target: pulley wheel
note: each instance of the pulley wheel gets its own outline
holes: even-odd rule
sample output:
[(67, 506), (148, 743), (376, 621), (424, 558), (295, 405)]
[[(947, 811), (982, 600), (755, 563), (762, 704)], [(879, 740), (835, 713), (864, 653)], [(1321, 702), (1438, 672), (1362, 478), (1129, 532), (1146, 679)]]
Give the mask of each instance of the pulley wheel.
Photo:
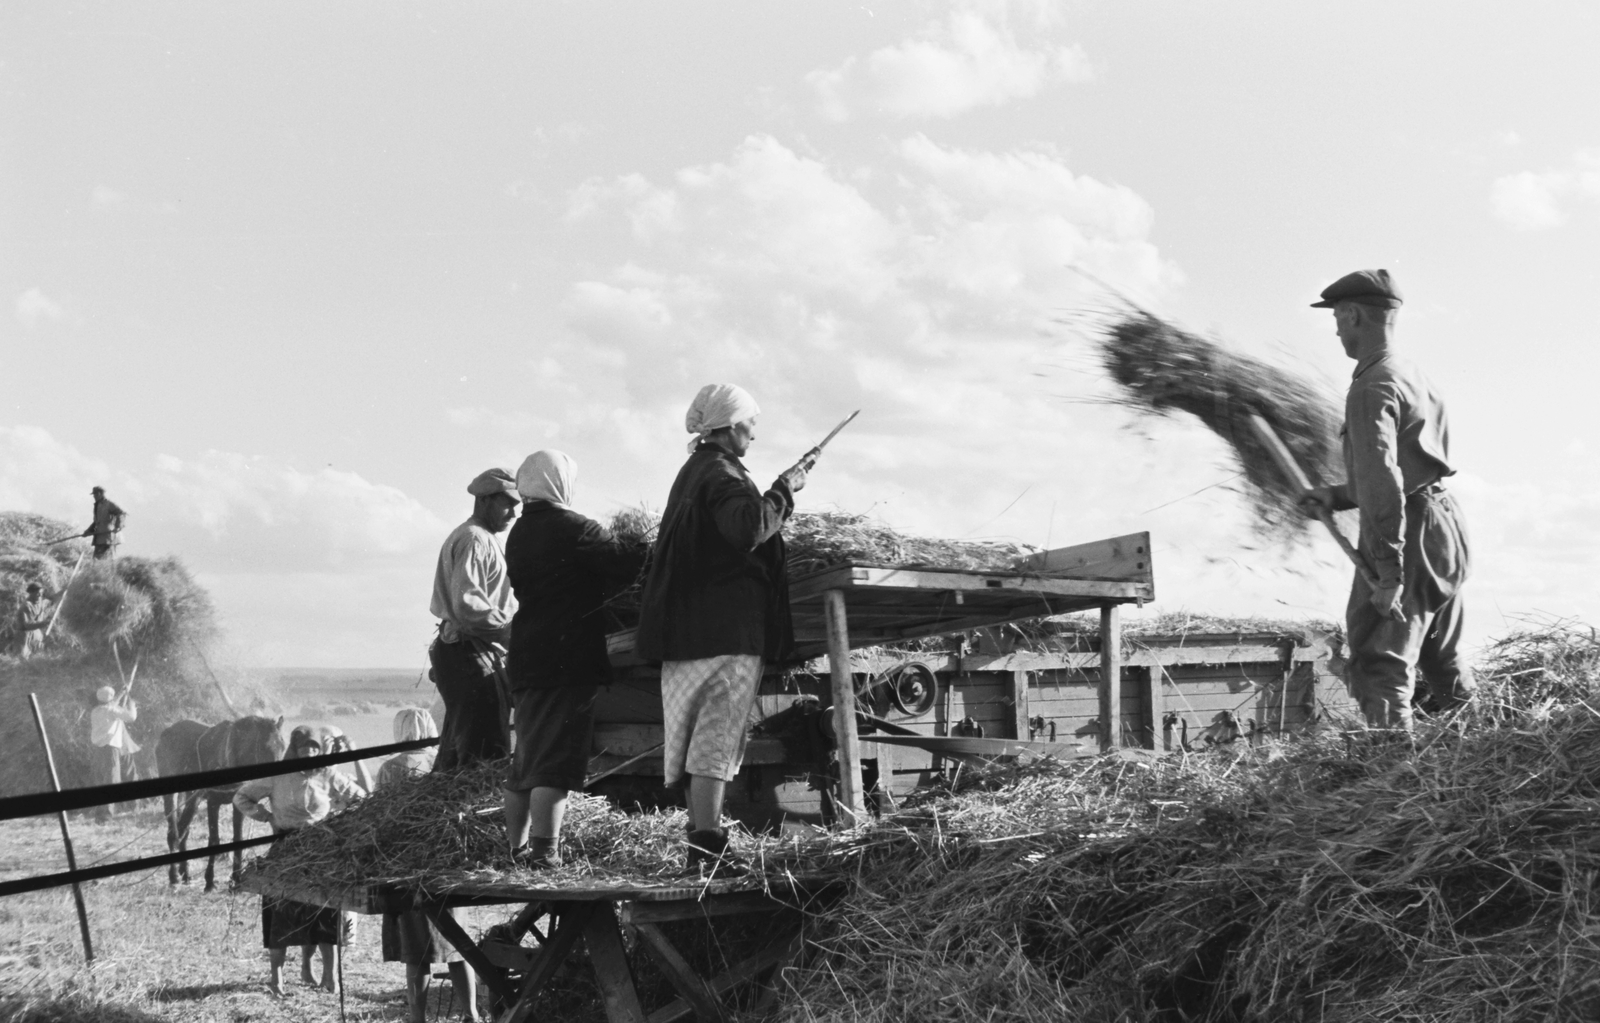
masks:
[(890, 699), (898, 710), (909, 716), (921, 716), (934, 708), (939, 694), (939, 682), (935, 673), (927, 665), (920, 662), (911, 662), (898, 669), (888, 685)]

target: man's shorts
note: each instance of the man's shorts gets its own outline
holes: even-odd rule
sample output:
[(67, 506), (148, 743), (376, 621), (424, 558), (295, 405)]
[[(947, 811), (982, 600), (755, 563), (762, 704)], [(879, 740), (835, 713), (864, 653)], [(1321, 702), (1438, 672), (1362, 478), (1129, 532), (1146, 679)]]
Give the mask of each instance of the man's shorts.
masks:
[(711, 658), (662, 663), (661, 680), (664, 717), (664, 781), (669, 787), (681, 781), (685, 774), (731, 781), (741, 768), (748, 734), (750, 716), (763, 670), (760, 655), (725, 655)]
[(504, 786), (510, 791), (527, 791), (537, 787), (581, 791), (585, 784), (593, 737), (595, 706), (598, 690), (596, 686), (565, 686), (554, 688), (523, 689), (514, 693), (514, 724), (517, 738), (512, 762)]

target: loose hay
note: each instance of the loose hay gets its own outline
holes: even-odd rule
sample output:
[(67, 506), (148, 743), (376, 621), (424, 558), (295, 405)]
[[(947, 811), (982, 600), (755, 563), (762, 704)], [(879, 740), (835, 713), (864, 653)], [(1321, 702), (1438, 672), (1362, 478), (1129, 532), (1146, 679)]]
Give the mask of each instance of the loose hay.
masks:
[(1101, 328), (1098, 343), (1102, 363), (1120, 390), (1119, 404), (1157, 416), (1181, 411), (1193, 415), (1231, 447), (1245, 481), (1245, 488), (1261, 533), (1269, 538), (1288, 539), (1304, 536), (1309, 521), (1296, 507), (1297, 490), (1282, 474), (1249, 425), (1250, 414), (1260, 414), (1278, 433), (1315, 486), (1343, 479), (1339, 434), (1343, 411), (1327, 390), (1281, 367), (1232, 350), (1219, 343), (1183, 330), (1145, 311), (1134, 311), (1112, 319)]

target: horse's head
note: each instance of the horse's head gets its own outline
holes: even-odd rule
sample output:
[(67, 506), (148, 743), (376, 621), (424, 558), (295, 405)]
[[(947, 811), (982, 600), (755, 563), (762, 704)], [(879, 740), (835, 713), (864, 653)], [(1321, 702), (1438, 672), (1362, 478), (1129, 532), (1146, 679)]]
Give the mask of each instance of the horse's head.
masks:
[(282, 716), (275, 720), (258, 716), (250, 716), (233, 721), (231, 741), (234, 751), (234, 762), (239, 765), (263, 763), (281, 759), (286, 748), (281, 732)]

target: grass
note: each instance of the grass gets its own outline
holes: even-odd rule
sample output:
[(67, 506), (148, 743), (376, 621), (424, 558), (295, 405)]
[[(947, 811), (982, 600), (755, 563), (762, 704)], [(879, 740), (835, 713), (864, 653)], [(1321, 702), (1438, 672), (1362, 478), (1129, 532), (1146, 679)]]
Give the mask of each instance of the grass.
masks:
[[(290, 997), (280, 1002), (266, 992), (267, 960), (260, 943), (259, 898), (245, 893), (203, 893), (201, 881), (170, 889), (164, 870), (106, 879), (83, 888), (97, 957), (93, 969), (85, 967), (71, 890), (64, 888), (0, 899), (0, 1021), (7, 1023), (53, 1023), (57, 1021), (186, 1021), (242, 1020), (277, 1023), (338, 1019), (338, 997), (300, 986), (297, 969), (288, 970)], [(362, 917), (344, 966), (346, 1019), (358, 1021), (405, 1020), (404, 967), (381, 961), (379, 918)], [(72, 818), (79, 864), (165, 852), (164, 823), (158, 810), (113, 818), (106, 826)], [(65, 869), (59, 829), (53, 817), (6, 822), (0, 845), (0, 878), (9, 879)], [(472, 931), (495, 920), (470, 912), (462, 920)], [(247, 836), (265, 833), (265, 826), (247, 822)]]

